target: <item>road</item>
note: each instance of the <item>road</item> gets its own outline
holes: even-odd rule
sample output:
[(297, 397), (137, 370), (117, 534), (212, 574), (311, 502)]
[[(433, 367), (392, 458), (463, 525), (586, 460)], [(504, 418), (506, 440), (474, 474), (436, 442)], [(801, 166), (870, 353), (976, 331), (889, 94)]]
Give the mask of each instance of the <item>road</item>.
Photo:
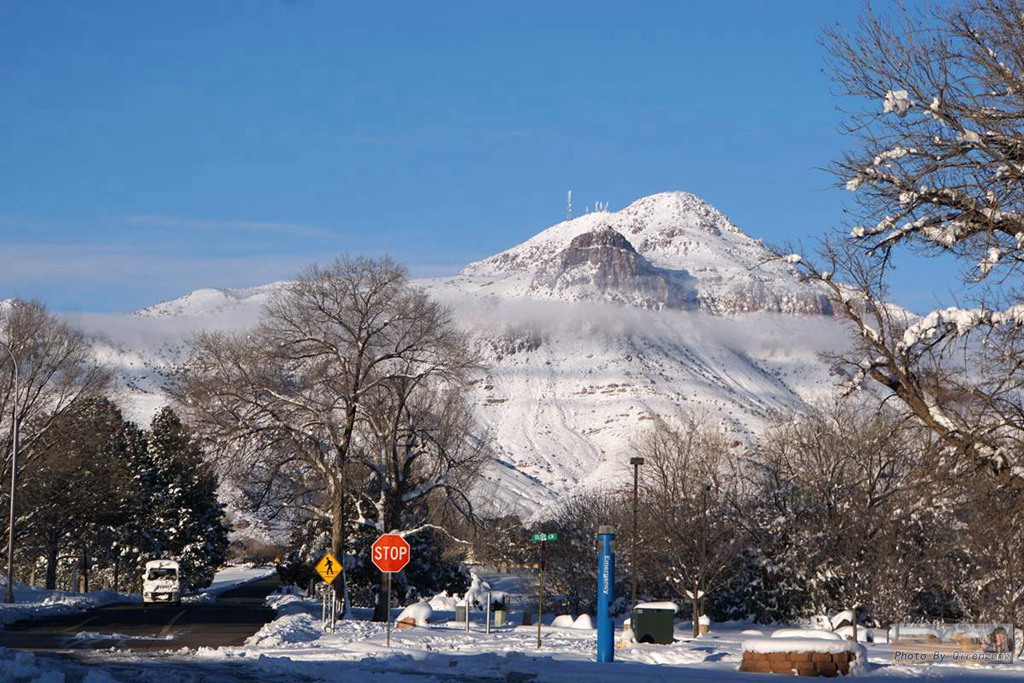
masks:
[(278, 584), (278, 578), (274, 575), (223, 593), (216, 603), (171, 605), (137, 604), (112, 605), (77, 614), (11, 623), (0, 634), (0, 647), (29, 650), (129, 649), (135, 652), (190, 648), (240, 645), (273, 617), (273, 611), (263, 605), (264, 599)]

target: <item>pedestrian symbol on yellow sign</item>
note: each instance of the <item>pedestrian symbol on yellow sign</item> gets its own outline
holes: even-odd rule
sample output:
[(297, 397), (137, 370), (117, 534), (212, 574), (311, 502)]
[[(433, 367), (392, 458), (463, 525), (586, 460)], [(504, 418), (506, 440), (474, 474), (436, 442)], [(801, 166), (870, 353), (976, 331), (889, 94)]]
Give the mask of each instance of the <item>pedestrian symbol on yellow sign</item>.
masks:
[(315, 568), (317, 572), (325, 582), (329, 584), (333, 583), (342, 569), (341, 565), (337, 559), (331, 552), (327, 552), (318, 563)]

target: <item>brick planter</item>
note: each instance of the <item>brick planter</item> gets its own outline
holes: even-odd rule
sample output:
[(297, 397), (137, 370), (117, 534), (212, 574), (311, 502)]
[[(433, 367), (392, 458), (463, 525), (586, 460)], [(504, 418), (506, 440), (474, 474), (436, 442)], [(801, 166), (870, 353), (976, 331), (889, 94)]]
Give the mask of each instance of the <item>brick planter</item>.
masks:
[[(851, 665), (857, 658), (859, 652), (851, 650), (828, 652), (815, 650), (819, 648), (809, 647), (801, 651), (799, 643), (786, 643), (784, 639), (778, 639), (778, 644), (765, 645), (770, 641), (759, 640), (756, 647), (744, 648), (739, 672), (771, 673), (788, 675), (833, 677), (849, 674)], [(780, 651), (768, 651), (775, 649)]]

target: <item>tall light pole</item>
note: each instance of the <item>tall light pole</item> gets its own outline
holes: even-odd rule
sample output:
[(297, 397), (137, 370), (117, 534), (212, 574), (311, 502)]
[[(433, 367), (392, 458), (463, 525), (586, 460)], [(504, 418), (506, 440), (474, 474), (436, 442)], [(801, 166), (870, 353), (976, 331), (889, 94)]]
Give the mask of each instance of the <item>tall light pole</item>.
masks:
[(17, 473), (17, 464), (20, 434), (20, 413), (18, 409), (18, 380), (19, 372), (17, 360), (9, 344), (1, 341), (8, 353), (13, 365), (12, 386), (13, 390), (12, 407), (12, 427), (13, 435), (12, 446), (10, 504), (7, 551), (7, 583), (4, 601), (8, 603), (14, 603), (13, 580), (13, 548), (16, 507)]
[(630, 464), (634, 467), (633, 480), (633, 498), (632, 521), (632, 545), (630, 557), (631, 563), (631, 595), (632, 607), (635, 607), (637, 603), (637, 576), (636, 563), (637, 551), (636, 551), (638, 531), (637, 523), (638, 501), (638, 472), (639, 466), (644, 464), (645, 461), (643, 457), (635, 456), (630, 459)]

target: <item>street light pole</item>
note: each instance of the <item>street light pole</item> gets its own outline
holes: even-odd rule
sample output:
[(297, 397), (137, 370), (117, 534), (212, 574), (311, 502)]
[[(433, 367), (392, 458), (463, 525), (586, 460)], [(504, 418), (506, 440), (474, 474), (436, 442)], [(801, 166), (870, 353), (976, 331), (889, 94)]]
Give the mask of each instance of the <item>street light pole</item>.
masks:
[(637, 523), (638, 499), (638, 472), (639, 466), (644, 464), (645, 461), (643, 457), (635, 456), (630, 459), (630, 464), (634, 467), (633, 480), (632, 539), (631, 543), (632, 547), (630, 556), (631, 564), (631, 603), (634, 608), (637, 603), (637, 580), (636, 559), (637, 553), (636, 549), (638, 532)]
[(14, 530), (16, 511), (17, 467), (20, 433), (20, 413), (18, 409), (18, 378), (19, 372), (17, 360), (9, 344), (1, 342), (8, 353), (13, 364), (12, 386), (13, 390), (12, 407), (13, 436), (12, 443), (10, 504), (7, 551), (7, 583), (4, 602), (11, 603), (15, 602), (13, 588), (13, 552)]

